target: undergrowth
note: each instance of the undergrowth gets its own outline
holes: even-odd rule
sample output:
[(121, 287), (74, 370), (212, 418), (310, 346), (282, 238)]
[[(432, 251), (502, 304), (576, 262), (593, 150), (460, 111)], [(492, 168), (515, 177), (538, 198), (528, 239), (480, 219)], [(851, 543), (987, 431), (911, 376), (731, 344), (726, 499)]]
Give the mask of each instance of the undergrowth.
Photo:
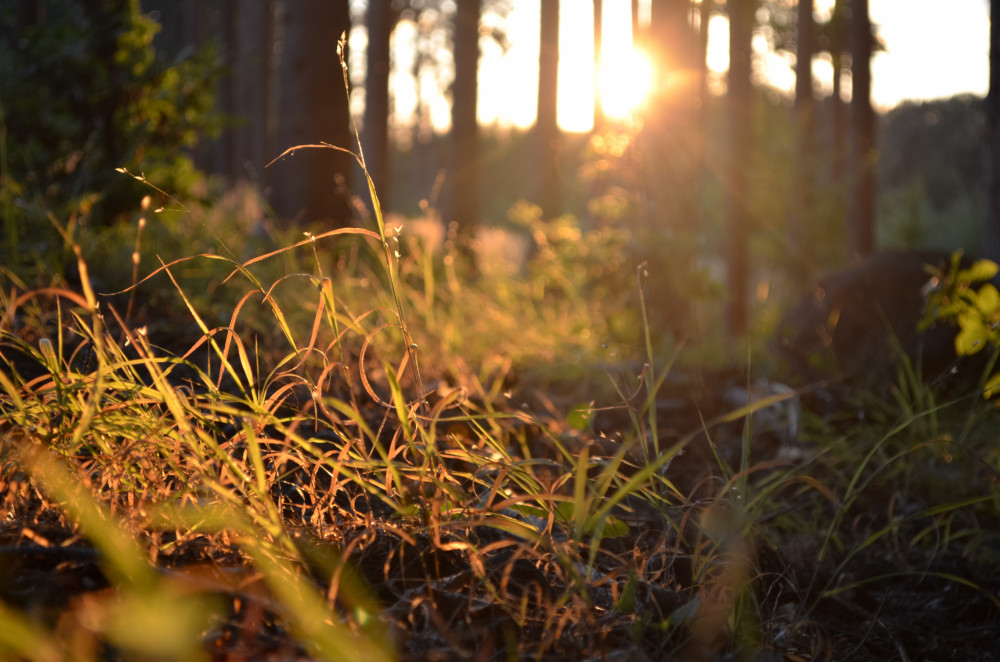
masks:
[[(940, 581), (990, 609), (977, 616), (985, 629), (997, 622), (997, 578), (974, 569), (997, 566), (998, 466), (994, 411), (978, 397), (936, 398), (906, 370), (886, 407), (856, 412), (852, 423), (816, 419), (801, 428), (800, 393), (727, 378), (699, 387), (677, 375), (650, 328), (638, 269), (638, 310), (629, 310), (587, 279), (587, 263), (610, 269), (601, 250), (614, 247), (612, 234), (585, 236), (566, 219), (550, 224), (525, 214), (539, 251), (523, 276), (471, 276), (452, 235), (437, 252), (386, 226), (372, 189), (372, 227), (320, 231), (253, 257), (222, 251), (164, 261), (140, 280), (144, 220), (139, 224), (124, 291), (105, 297), (94, 291), (82, 248), (67, 234), (81, 285), (27, 288), (9, 273), (1, 294), (0, 485), (4, 511), (0, 542), (0, 657), (31, 660), (312, 658), (333, 660), (634, 658), (755, 659), (774, 649), (793, 659), (875, 659), (882, 646), (912, 648), (889, 628), (872, 635), (881, 608), (870, 597), (889, 580)], [(141, 294), (156, 281), (167, 282), (183, 319), (160, 320)], [(626, 319), (634, 355), (610, 362), (606, 342)], [(824, 626), (833, 617), (871, 626), (859, 639)], [(586, 367), (600, 363), (607, 388), (587, 399)]]

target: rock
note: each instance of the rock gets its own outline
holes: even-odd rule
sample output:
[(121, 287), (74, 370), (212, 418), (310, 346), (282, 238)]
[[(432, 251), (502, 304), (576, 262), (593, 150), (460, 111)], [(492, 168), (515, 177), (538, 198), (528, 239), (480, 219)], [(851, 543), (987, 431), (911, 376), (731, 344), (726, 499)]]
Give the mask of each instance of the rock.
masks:
[(887, 250), (870, 257), (855, 267), (835, 273), (820, 280), (800, 303), (785, 316), (779, 326), (776, 340), (778, 356), (785, 362), (783, 378), (794, 385), (833, 377), (855, 386), (862, 385), (880, 392), (895, 383), (900, 359), (904, 356), (926, 381), (954, 377), (961, 368), (969, 373), (969, 361), (958, 362), (954, 348), (955, 328), (945, 324), (937, 324), (922, 332), (917, 328), (925, 309), (925, 289), (931, 277), (926, 266), (947, 267), (950, 256), (942, 251)]

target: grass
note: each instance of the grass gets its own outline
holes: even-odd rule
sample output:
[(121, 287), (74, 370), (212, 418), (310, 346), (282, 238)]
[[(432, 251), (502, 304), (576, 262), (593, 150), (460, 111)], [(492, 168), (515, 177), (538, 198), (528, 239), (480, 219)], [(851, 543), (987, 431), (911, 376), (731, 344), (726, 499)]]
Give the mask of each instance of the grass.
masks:
[[(374, 192), (373, 226), (312, 233), (248, 259), (226, 250), (165, 261), (140, 281), (145, 221), (125, 245), (135, 247), (122, 272), (132, 287), (118, 297), (100, 297), (90, 285), (88, 262), (69, 233), (82, 286), (32, 289), (6, 274), (0, 346), (0, 491), (4, 506), (0, 549), (0, 659), (258, 659), (271, 656), (317, 659), (560, 659), (600, 655), (656, 659), (755, 658), (772, 649), (791, 659), (874, 659), (927, 646), (926, 632), (904, 628), (891, 599), (935, 597), (940, 619), (964, 618), (957, 601), (984, 608), (976, 617), (965, 614), (967, 651), (977, 652), (1000, 616), (997, 598), (998, 453), (994, 411), (974, 395), (949, 401), (929, 391), (905, 368), (892, 400), (853, 410), (853, 421), (811, 418), (788, 457), (780, 428), (806, 392), (753, 396), (745, 377), (708, 379), (698, 396), (690, 382), (672, 382), (681, 348), (664, 355), (646, 317), (641, 269), (636, 298), (607, 291), (608, 254), (621, 255), (611, 235), (574, 230), (570, 219), (547, 224), (522, 209), (541, 249), (520, 274), (469, 275), (453, 234), (437, 252), (385, 225)], [(166, 325), (143, 304), (144, 292), (168, 281), (174, 312)], [(610, 375), (593, 380), (587, 366), (608, 365), (608, 342), (620, 348)], [(745, 401), (734, 406), (722, 394), (735, 386)], [(622, 326), (639, 331), (614, 343)]]

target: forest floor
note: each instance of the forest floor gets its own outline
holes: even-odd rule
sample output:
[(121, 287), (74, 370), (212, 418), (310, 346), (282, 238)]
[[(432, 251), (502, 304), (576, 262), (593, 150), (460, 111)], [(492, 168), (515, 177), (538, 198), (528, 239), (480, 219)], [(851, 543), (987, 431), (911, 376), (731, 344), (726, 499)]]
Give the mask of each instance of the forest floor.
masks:
[(793, 390), (733, 372), (677, 369), (654, 381), (648, 365), (605, 366), (604, 398), (613, 372), (631, 372), (636, 388), (583, 411), (574, 405), (592, 388), (586, 379), (551, 380), (539, 386), (502, 373), (493, 386), (462, 391), (426, 365), (424, 379), (437, 384), (420, 403), (385, 365), (372, 364), (352, 376), (320, 364), (321, 398), (298, 365), (261, 382), (253, 394), (236, 378), (250, 367), (240, 343), (223, 347), (231, 372), (212, 354), (197, 328), (171, 336), (184, 360), (153, 360), (151, 346), (135, 335), (100, 346), (68, 316), (63, 331), (79, 340), (55, 355), (42, 339), (54, 333), (26, 324), (4, 333), (4, 407), (0, 417), (0, 624), (1, 658), (18, 659), (377, 660), (1000, 660), (1000, 532), (996, 410), (969, 395), (917, 410), (896, 390), (877, 398), (847, 397), (828, 383)]

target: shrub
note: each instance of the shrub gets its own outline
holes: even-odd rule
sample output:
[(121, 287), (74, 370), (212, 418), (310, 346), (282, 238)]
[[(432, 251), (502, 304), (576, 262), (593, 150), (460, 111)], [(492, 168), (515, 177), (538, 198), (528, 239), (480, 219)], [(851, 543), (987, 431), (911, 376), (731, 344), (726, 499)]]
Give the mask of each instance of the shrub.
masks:
[(112, 0), (89, 2), (82, 0), (54, 0), (48, 4), (45, 18), (34, 25), (24, 23), (14, 2), (0, 6), (0, 179), (0, 208), (4, 209), (8, 267), (50, 251), (61, 244), (48, 219), (50, 213), (63, 222), (72, 215), (103, 225), (111, 224), (126, 212), (136, 209), (147, 189), (133, 179), (114, 172), (119, 166), (143, 173), (165, 189), (182, 196), (193, 191), (199, 178), (186, 148), (193, 146), (201, 134), (219, 128), (220, 116), (213, 111), (215, 82), (220, 70), (211, 47), (169, 62), (157, 58), (152, 44), (159, 24), (141, 14), (138, 0)]

